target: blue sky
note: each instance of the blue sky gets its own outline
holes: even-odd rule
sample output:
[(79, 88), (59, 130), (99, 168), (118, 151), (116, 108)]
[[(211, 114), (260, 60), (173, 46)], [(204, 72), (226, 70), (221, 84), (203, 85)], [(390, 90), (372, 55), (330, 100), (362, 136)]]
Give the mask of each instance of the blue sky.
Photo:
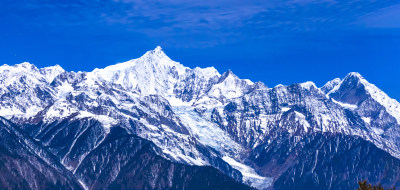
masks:
[(342, 78), (349, 72), (356, 71), (394, 98), (400, 101), (400, 2), (391, 0), (274, 0), (264, 1), (222, 0), (218, 1), (200, 0), (171, 0), (155, 1), (133, 0), (93, 0), (27, 1), (1, 0), (0, 5), (0, 64), (12, 65), (24, 61), (28, 61), (40, 67), (58, 64), (67, 70), (80, 71), (87, 71), (139, 57), (148, 50), (160, 45), (171, 58), (189, 67), (216, 67), (221, 73), (229, 69), (240, 77), (262, 82), (271, 87), (281, 83), (286, 85), (299, 82), (313, 81), (319, 86), (336, 77)]

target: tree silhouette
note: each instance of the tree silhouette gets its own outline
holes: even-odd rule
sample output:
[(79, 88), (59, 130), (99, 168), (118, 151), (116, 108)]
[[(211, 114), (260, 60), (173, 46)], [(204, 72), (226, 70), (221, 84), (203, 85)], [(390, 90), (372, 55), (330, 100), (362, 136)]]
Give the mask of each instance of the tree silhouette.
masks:
[[(382, 184), (378, 184), (378, 186), (374, 186), (366, 182), (368, 181), (365, 180), (363, 181), (358, 182), (359, 186), (358, 190), (386, 190), (380, 185)], [(395, 190), (395, 187), (387, 189), (388, 190)]]

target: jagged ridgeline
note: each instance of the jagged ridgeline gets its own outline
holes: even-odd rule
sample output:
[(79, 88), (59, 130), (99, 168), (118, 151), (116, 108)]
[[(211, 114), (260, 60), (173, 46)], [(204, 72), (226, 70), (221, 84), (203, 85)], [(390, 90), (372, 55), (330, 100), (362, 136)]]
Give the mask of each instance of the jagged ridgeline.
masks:
[(0, 160), (0, 188), (5, 189), (253, 189), (357, 189), (359, 181), (363, 180), (389, 188), (395, 186), (400, 187), (400, 104), (357, 73), (350, 73), (342, 79), (334, 79), (319, 89), (313, 82), (300, 83), (287, 86), (281, 85), (270, 88), (261, 82), (254, 83), (246, 79), (241, 79), (231, 71), (220, 74), (214, 67), (190, 69), (171, 59), (158, 47), (136, 59), (88, 72), (68, 72), (58, 66), (39, 68), (26, 62), (12, 66), (4, 65), (0, 67)]

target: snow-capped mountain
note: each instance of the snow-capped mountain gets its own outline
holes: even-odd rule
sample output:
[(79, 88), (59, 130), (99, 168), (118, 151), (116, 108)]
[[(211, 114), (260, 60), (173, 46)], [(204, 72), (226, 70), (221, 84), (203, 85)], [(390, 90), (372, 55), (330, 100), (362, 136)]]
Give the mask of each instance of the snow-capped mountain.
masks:
[[(227, 183), (243, 183), (258, 189), (272, 188), (283, 189), (298, 187), (306, 180), (313, 179), (308, 185), (312, 189), (334, 189), (334, 185), (341, 188), (353, 188), (357, 186), (357, 181), (365, 178), (387, 185), (399, 185), (400, 167), (400, 104), (380, 90), (357, 73), (350, 73), (343, 80), (336, 78), (320, 88), (311, 82), (269, 88), (261, 82), (254, 83), (247, 79), (241, 79), (230, 71), (220, 74), (214, 67), (190, 69), (171, 59), (158, 47), (136, 59), (88, 72), (67, 72), (58, 65), (39, 69), (27, 62), (12, 66), (4, 65), (0, 67), (0, 115), (43, 149), (57, 158), (66, 172), (70, 172), (71, 184), (79, 182), (83, 188), (98, 189), (102, 187), (121, 187), (119, 183), (127, 178), (138, 179), (143, 177), (134, 173), (139, 171), (138, 164), (144, 164), (143, 156), (150, 154), (155, 163), (146, 163), (150, 169), (141, 171), (163, 178), (162, 186), (155, 186), (159, 182), (144, 178), (143, 184), (152, 189), (181, 188), (200, 183), (201, 179), (189, 178), (184, 182), (173, 176), (199, 172), (211, 173)], [(376, 169), (369, 172), (365, 166), (351, 167), (350, 159), (362, 159), (372, 162), (368, 166)], [(364, 157), (361, 152), (354, 149), (380, 153), (385, 156)], [(326, 165), (335, 162), (340, 155), (348, 157), (348, 163)], [(151, 169), (156, 163), (169, 163), (171, 168)], [(326, 186), (319, 179), (328, 180), (330, 185)], [(218, 182), (208, 179), (208, 185)], [(204, 166), (211, 166), (219, 170), (215, 171)], [(388, 172), (388, 165), (396, 170)], [(182, 168), (176, 171), (174, 164)], [(182, 171), (188, 165), (193, 168)], [(249, 188), (243, 185), (236, 188)], [(144, 153), (140, 152), (145, 145)]]

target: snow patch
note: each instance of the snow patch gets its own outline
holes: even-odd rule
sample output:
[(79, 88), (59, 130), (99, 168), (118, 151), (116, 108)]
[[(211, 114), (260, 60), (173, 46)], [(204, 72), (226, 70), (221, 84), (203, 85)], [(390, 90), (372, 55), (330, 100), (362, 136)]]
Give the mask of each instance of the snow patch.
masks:
[(78, 179), (78, 181), (85, 190), (89, 190), (89, 189), (85, 183), (84, 184), (82, 180)]
[(365, 123), (370, 124), (371, 122), (371, 118), (369, 117), (362, 117), (362, 119), (363, 119)]
[(118, 122), (118, 121), (106, 115), (96, 115), (86, 111), (79, 111), (79, 116), (78, 114), (77, 118), (93, 118), (97, 120), (98, 121), (104, 125), (102, 126), (109, 130), (109, 128), (119, 123)]
[(297, 117), (296, 119), (298, 120), (301, 126), (303, 126), (304, 131), (307, 132), (308, 132), (308, 129), (312, 127), (310, 125), (307, 121), (305, 115), (299, 112), (295, 111), (295, 113)]
[(384, 133), (384, 130), (374, 127), (371, 127), (372, 130), (375, 134), (380, 135)]
[(344, 108), (351, 109), (352, 110), (357, 109), (358, 106), (356, 105), (344, 103), (337, 101), (332, 98), (331, 99), (334, 103), (338, 104)]
[(300, 86), (306, 89), (310, 90), (311, 88), (312, 87), (317, 88), (315, 84), (313, 82), (309, 81), (306, 82), (302, 83), (301, 82)]
[(44, 77), (45, 77), (48, 82), (49, 83), (50, 83), (59, 75), (63, 72), (65, 71), (61, 66), (57, 65), (54, 66), (46, 67), (40, 69), (40, 73), (42, 73)]
[(232, 158), (225, 155), (222, 159), (229, 164), (234, 168), (241, 172), (243, 176), (243, 182), (255, 188), (259, 189), (263, 189), (271, 186), (273, 181), (273, 177), (264, 177), (257, 174), (254, 169), (249, 166), (246, 165), (238, 162)]
[(191, 106), (192, 103), (190, 102), (185, 102), (180, 99), (177, 98), (173, 96), (174, 97), (168, 97), (167, 99), (171, 106)]
[(336, 87), (340, 84), (341, 80), (340, 78), (336, 78), (332, 80), (327, 82), (324, 86), (320, 88), (322, 90), (327, 94)]

